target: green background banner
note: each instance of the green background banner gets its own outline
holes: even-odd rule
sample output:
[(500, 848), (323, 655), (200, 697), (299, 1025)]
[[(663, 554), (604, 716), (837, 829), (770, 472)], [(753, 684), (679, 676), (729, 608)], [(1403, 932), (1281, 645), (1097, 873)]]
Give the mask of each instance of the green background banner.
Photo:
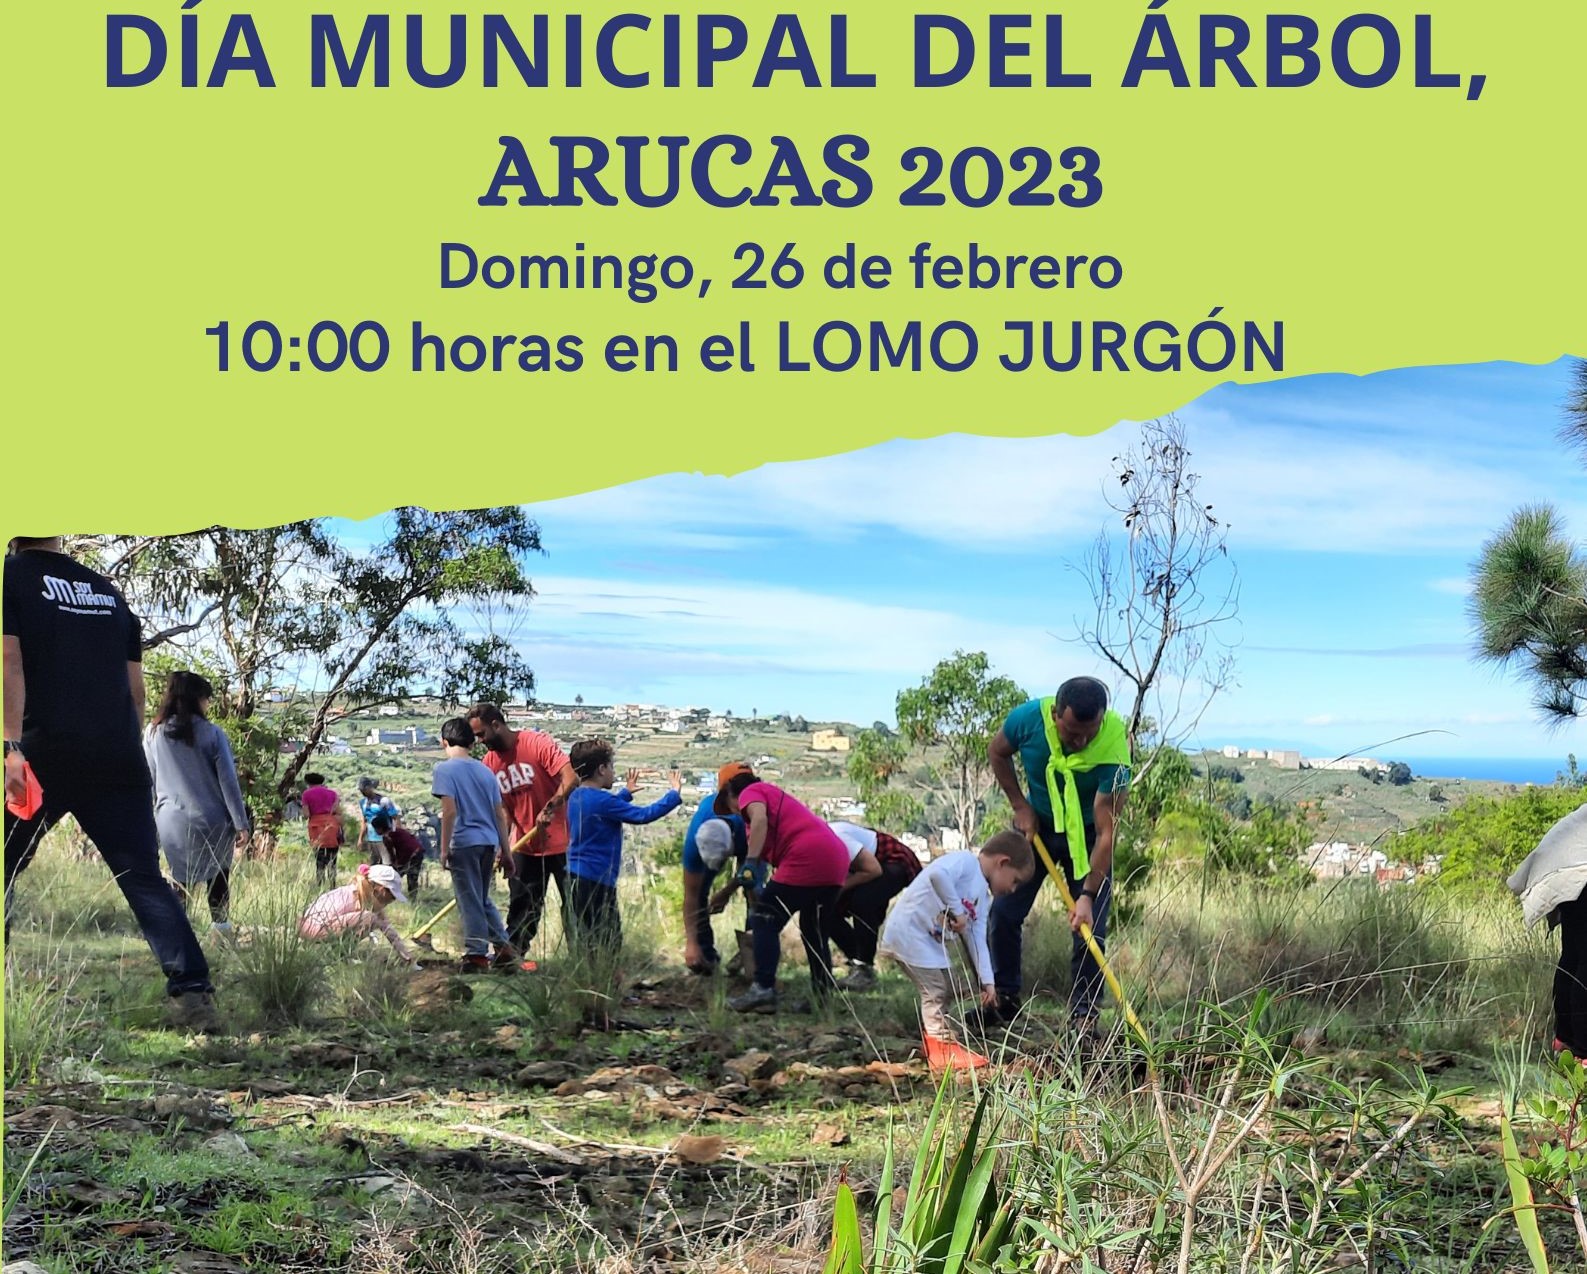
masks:
[[(1265, 9), (1250, 5), (1089, 3), (1064, 6), (1064, 70), (1091, 74), (1091, 87), (1043, 88), (1043, 17), (1009, 37), (1032, 43), (1029, 89), (988, 86), (988, 5), (940, 5), (977, 32), (977, 63), (962, 85), (913, 88), (910, 11), (873, 4), (849, 11), (848, 68), (876, 76), (876, 88), (805, 88), (789, 73), (764, 90), (748, 86), (772, 13), (744, 7), (750, 52), (719, 71), (715, 87), (615, 89), (595, 78), (594, 28), (618, 9), (587, 9), (584, 87), (481, 87), (481, 6), (423, 4), (429, 66), (445, 65), (445, 15), (466, 14), (468, 67), (456, 87), (421, 89), (404, 74), (404, 10), (392, 12), (392, 87), (311, 88), (311, 13), (335, 13), (350, 45), (369, 8), (272, 3), (253, 12), (277, 87), (235, 71), (224, 88), (180, 87), (181, 12), (175, 3), (117, 10), (94, 4), (10, 5), (4, 18), (8, 233), (3, 375), (8, 403), (6, 531), (173, 530), (213, 522), (257, 524), (312, 514), (368, 515), (396, 504), (479, 505), (549, 498), (673, 470), (732, 471), (910, 436), (1088, 432), (1169, 410), (1222, 381), (1272, 378), (1269, 362), (1204, 371), (1092, 370), (1003, 370), (1005, 322), (1057, 323), (1171, 324), (1183, 335), (1215, 310), (1232, 326), (1284, 324), (1283, 375), (1587, 353), (1580, 135), (1586, 101), (1587, 6), (1576, 3), (1380, 5), (1401, 38), (1399, 74), (1377, 89), (1342, 84), (1327, 55), (1348, 4), (1296, 5), (1319, 24), (1323, 71), (1310, 87), (1265, 87)], [(763, 181), (777, 135), (791, 139), (819, 188), (829, 138), (863, 136), (873, 193), (859, 206), (713, 208), (685, 188), (667, 207), (480, 207), (509, 135), (521, 139), (541, 181), (555, 185), (549, 137), (690, 137), (739, 134), (754, 148), (739, 184)], [(440, 245), (450, 240), (489, 254), (681, 254), (711, 283), (636, 303), (620, 290), (440, 288)], [(955, 322), (978, 332), (981, 354), (968, 370), (778, 371), (778, 325), (807, 359), (810, 332), (831, 319), (898, 333)], [(914, 288), (906, 258), (923, 241), (937, 253), (1116, 257), (1122, 274), (1115, 287)], [(988, 151), (1007, 167), (1002, 195), (984, 207), (900, 207), (908, 147)], [(1091, 207), (1008, 206), (1015, 150), (1095, 150), (1103, 194)], [(143, 12), (169, 36), (170, 65), (150, 87), (106, 88), (107, 12)], [(1254, 87), (1199, 85), (1202, 15), (1236, 15), (1250, 24)], [(413, 323), (431, 334), (510, 338), (506, 370), (410, 371)], [(389, 358), (379, 371), (313, 371), (302, 351), (322, 320), (320, 357), (333, 362), (337, 331), (376, 322), (389, 334)], [(1167, 20), (1191, 80), (1181, 89), (1161, 70), (1121, 87), (1147, 16)], [(675, 338), (679, 370), (614, 372), (599, 357), (611, 335)], [(820, 278), (822, 262), (849, 244), (893, 263), (887, 289), (833, 290)], [(745, 244), (791, 255), (806, 271), (796, 288), (731, 289), (750, 259)], [(579, 370), (524, 372), (515, 363), (525, 335), (583, 340)], [(755, 371), (701, 369), (702, 341), (751, 329)], [(263, 319), (285, 342), (273, 371), (249, 371), (239, 360), (242, 329)], [(201, 80), (236, 8), (196, 5)], [(618, 63), (661, 72), (656, 29), (617, 37)], [(815, 63), (829, 76), (829, 8), (799, 7)], [(1416, 88), (1417, 13), (1430, 15), (1427, 66), (1461, 85)], [(1383, 62), (1382, 35), (1366, 27), (1345, 43), (1358, 69)], [(161, 499), (165, 474), (199, 465), (215, 479)], [(964, 161), (966, 190), (981, 198), (991, 167), (982, 152)], [(217, 371), (217, 324), (228, 323), (232, 370)], [(497, 6), (527, 39), (531, 12)]]

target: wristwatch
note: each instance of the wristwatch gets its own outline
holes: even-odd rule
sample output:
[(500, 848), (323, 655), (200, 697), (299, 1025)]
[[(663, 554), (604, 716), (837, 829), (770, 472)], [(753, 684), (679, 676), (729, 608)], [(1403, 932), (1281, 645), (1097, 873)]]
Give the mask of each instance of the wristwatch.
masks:
[(4, 754), (7, 758), (14, 753), (22, 756), (22, 746), (19, 740), (6, 739), (4, 742)]
[(1082, 887), (1079, 892), (1080, 896), (1086, 897), (1096, 901), (1098, 896), (1098, 892), (1088, 887)]

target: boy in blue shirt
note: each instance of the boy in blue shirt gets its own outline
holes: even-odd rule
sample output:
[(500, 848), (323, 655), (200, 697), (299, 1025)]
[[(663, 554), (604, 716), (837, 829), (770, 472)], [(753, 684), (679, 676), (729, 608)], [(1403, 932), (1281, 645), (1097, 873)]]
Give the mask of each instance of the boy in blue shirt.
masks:
[(494, 966), (510, 972), (516, 968), (518, 955), (510, 941), (501, 915), (490, 894), (494, 866), (500, 866), (509, 877), (514, 869), (508, 820), (495, 775), (470, 753), (476, 738), (467, 720), (454, 717), (443, 724), (441, 734), (446, 756), (433, 770), (432, 791), (441, 801), (440, 863), (451, 875), (465, 941), (462, 971), (473, 973), (492, 968), (491, 943), (495, 943)]
[(566, 867), (570, 889), (570, 913), (576, 933), (598, 947), (614, 951), (622, 946), (616, 887), (621, 860), (623, 825), (654, 822), (680, 806), (681, 774), (674, 770), (670, 776), (671, 790), (651, 806), (634, 805), (631, 790), (638, 780), (637, 770), (627, 773), (627, 785), (613, 793), (616, 777), (613, 745), (599, 739), (580, 741), (569, 752), (569, 760), (579, 781), (567, 800), (569, 838)]

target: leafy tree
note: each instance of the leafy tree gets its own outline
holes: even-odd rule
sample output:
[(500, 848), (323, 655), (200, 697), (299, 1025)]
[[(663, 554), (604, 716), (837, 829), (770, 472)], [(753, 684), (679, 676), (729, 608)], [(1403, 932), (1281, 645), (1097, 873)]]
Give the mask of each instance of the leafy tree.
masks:
[[(1504, 528), (1486, 542), (1474, 570), (1470, 611), (1482, 658), (1517, 671), (1532, 690), (1535, 706), (1544, 717), (1559, 723), (1578, 716), (1587, 700), (1587, 559), (1567, 535), (1562, 518), (1554, 508), (1542, 503), (1517, 509)], [(1587, 450), (1587, 360), (1574, 364), (1572, 388), (1565, 407), (1564, 439), (1579, 450)]]
[(1219, 795), (1218, 804), (1233, 818), (1238, 821), (1246, 821), (1251, 818), (1253, 810), (1253, 800), (1247, 793), (1229, 791)]
[(233, 720), (244, 734), (261, 728), (261, 706), (279, 679), (309, 690), (294, 701), (304, 713), (298, 745), (275, 778), (278, 798), (283, 800), (333, 721), (352, 712), (405, 698), (415, 683), (428, 683), (448, 702), (532, 692), (533, 674), (507, 638), (496, 631), (501, 602), (522, 602), (534, 594), (524, 568), (528, 554), (540, 551), (539, 530), (516, 506), (449, 513), (402, 507), (389, 514), (381, 541), (362, 550), (343, 544), (321, 520), (255, 530), (214, 527), (183, 535), (111, 539), (101, 549), (134, 608), (145, 618), (148, 646), (208, 660), (217, 670), (218, 715)]
[(1441, 855), (1440, 870), (1431, 882), (1441, 889), (1502, 893), (1508, 877), (1554, 823), (1587, 801), (1587, 788), (1548, 786), (1523, 788), (1504, 797), (1473, 797), (1459, 806), (1433, 816), (1400, 835), (1393, 844), (1392, 857), (1413, 864)]
[(1413, 776), (1411, 769), (1406, 763), (1397, 761), (1390, 764), (1387, 774), (1387, 781), (1394, 786), (1406, 786), (1412, 782)]
[(1113, 460), (1118, 487), (1108, 498), (1122, 525), (1122, 537), (1104, 529), (1079, 570), (1087, 580), (1095, 607), (1092, 617), (1080, 624), (1079, 638), (1100, 654), (1122, 680), (1121, 710), (1125, 715), (1132, 747), (1138, 749), (1147, 726), (1157, 742), (1176, 743), (1192, 731), (1214, 696), (1233, 681), (1233, 655), (1220, 633), (1238, 614), (1238, 578), (1227, 552), (1227, 529), (1199, 493), (1200, 476), (1191, 470), (1184, 425), (1172, 415), (1145, 424), (1138, 443)]
[(805, 718), (801, 715), (793, 718), (789, 721), (787, 727), (790, 733), (809, 733), (809, 725)]
[(867, 818), (871, 825), (890, 830), (913, 828), (924, 812), (920, 801), (912, 795), (890, 785), (893, 778), (903, 772), (907, 758), (907, 749), (902, 740), (890, 732), (886, 736), (873, 729), (859, 732), (852, 742), (846, 765), (847, 777), (854, 783), (858, 796), (867, 805)]
[(1238, 784), (1245, 782), (1246, 776), (1243, 770), (1236, 766), (1214, 763), (1209, 766), (1208, 774), (1212, 780)]
[(1433, 784), (1429, 788), (1427, 795), (1429, 801), (1436, 804), (1443, 804), (1447, 799), (1441, 786), (1437, 784)]
[(1010, 678), (991, 675), (989, 659), (984, 652), (958, 652), (938, 664), (919, 686), (899, 692), (896, 702), (896, 717), (901, 735), (916, 749), (939, 748), (943, 754), (940, 762), (928, 757), (928, 781), (951, 811), (953, 824), (968, 842), (973, 844), (984, 801), (993, 781), (986, 748), (1009, 712), (1027, 699), (1025, 692)]

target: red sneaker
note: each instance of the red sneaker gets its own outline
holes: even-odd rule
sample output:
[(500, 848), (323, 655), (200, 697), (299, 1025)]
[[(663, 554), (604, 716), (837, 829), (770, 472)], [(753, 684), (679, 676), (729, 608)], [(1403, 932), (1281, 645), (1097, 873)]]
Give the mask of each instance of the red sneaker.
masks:
[(519, 967), (522, 971), (532, 973), (538, 971), (538, 964), (535, 960), (527, 959), (521, 962)]

